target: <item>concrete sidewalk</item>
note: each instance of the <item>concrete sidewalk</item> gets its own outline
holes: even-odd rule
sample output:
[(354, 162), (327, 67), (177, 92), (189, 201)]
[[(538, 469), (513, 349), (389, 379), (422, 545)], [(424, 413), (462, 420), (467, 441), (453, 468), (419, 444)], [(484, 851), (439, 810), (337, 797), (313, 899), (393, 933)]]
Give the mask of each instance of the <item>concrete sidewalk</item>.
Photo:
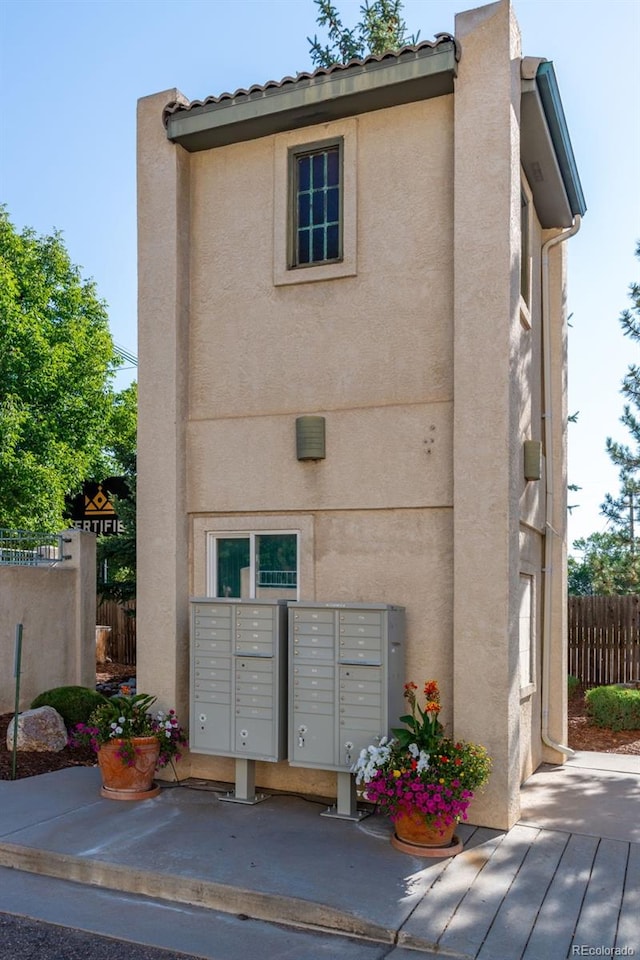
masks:
[[(349, 960), (398, 960), (437, 953), (481, 960), (564, 960), (575, 946), (640, 949), (636, 920), (640, 910), (640, 757), (580, 753), (564, 767), (543, 766), (522, 788), (522, 819), (509, 833), (462, 824), (457, 831), (466, 848), (457, 857), (430, 861), (399, 852), (390, 845), (390, 824), (376, 815), (357, 823), (320, 817), (323, 805), (280, 794), (254, 806), (221, 802), (205, 782), (165, 787), (156, 799), (131, 804), (100, 799), (98, 769), (76, 768), (0, 785), (0, 911), (26, 913), (16, 906), (28, 897), (30, 916), (43, 920), (42, 904), (52, 903), (55, 922), (217, 960), (334, 958)], [(87, 898), (100, 896), (99, 911)]]

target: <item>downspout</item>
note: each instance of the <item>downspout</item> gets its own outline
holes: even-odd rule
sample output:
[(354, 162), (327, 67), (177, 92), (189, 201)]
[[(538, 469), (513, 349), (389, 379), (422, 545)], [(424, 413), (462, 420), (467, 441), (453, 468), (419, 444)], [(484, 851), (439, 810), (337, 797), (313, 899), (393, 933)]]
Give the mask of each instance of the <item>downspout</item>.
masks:
[(552, 604), (551, 575), (553, 563), (553, 537), (558, 535), (553, 525), (553, 451), (551, 371), (551, 352), (550, 335), (551, 321), (549, 281), (549, 248), (567, 240), (579, 231), (582, 217), (576, 215), (572, 227), (546, 241), (542, 247), (542, 320), (544, 403), (543, 419), (544, 425), (546, 502), (545, 507), (545, 523), (544, 564), (542, 573), (543, 589), (542, 660), (542, 713), (541, 736), (544, 744), (567, 756), (574, 756), (575, 752), (569, 747), (554, 740), (549, 734), (549, 688), (551, 667), (550, 644), (552, 620)]

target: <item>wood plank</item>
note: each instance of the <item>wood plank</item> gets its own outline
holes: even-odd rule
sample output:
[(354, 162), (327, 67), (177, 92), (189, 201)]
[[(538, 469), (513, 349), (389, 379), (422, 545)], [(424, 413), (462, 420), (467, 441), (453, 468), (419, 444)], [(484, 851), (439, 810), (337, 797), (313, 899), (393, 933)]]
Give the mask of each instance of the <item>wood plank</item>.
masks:
[(569, 839), (569, 835), (559, 831), (541, 831), (530, 848), (520, 869), (506, 895), (478, 955), (478, 960), (494, 960), (521, 956), (529, 939), (546, 892), (555, 874)]
[(445, 862), (446, 869), (442, 870), (424, 898), (420, 901), (411, 915), (399, 930), (398, 943), (417, 949), (436, 949), (441, 937), (476, 877), (495, 853), (505, 836), (504, 832), (478, 827), (471, 838), (465, 842), (465, 849), (461, 854)]
[(551, 883), (546, 893), (521, 960), (564, 960), (568, 957), (585, 892), (590, 879), (593, 863), (599, 842), (598, 838), (571, 834)]
[(613, 948), (615, 942), (624, 887), (629, 844), (622, 841), (602, 839), (599, 844), (572, 943), (576, 945)]
[(519, 870), (532, 842), (536, 839), (540, 831), (536, 828), (526, 827), (518, 824), (512, 828), (480, 871), (460, 903), (459, 907), (439, 940), (438, 947), (443, 952), (475, 957), (479, 952), (502, 902)]
[(640, 844), (630, 844), (623, 894), (615, 946), (619, 948), (631, 948), (640, 954), (640, 936), (639, 932), (640, 916)]

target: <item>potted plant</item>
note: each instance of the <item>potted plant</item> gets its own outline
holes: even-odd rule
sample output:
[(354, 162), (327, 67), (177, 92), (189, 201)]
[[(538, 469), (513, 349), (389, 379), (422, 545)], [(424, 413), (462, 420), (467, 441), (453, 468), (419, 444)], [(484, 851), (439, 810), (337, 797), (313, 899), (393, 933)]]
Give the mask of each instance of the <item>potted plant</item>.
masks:
[(157, 697), (141, 693), (132, 696), (122, 695), (112, 696), (91, 713), (88, 723), (75, 725), (70, 738), (70, 745), (90, 745), (96, 753), (102, 779), (101, 796), (123, 800), (146, 799), (157, 795), (160, 788), (152, 782), (155, 771), (170, 764), (175, 771), (174, 762), (180, 759), (182, 749), (188, 742), (174, 710), (151, 712)]
[(382, 811), (388, 814), (395, 827), (394, 845), (415, 852), (434, 848), (447, 856), (462, 848), (454, 839), (454, 831), (458, 821), (467, 819), (467, 810), (475, 792), (487, 783), (492, 762), (482, 745), (447, 738), (439, 718), (441, 706), (437, 681), (429, 680), (424, 685), (425, 706), (418, 705), (416, 694), (417, 686), (412, 682), (405, 684), (404, 695), (411, 712), (398, 718), (404, 726), (391, 731), (393, 735), (363, 749), (354, 767), (357, 785), (365, 785), (364, 796)]

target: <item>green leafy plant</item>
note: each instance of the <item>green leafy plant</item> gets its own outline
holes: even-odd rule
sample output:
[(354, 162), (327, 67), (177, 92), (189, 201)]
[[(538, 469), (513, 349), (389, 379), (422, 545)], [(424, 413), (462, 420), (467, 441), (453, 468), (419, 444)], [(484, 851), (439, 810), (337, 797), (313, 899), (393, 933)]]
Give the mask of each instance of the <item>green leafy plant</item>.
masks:
[(412, 682), (405, 684), (404, 694), (411, 712), (399, 718), (404, 727), (392, 729), (393, 739), (383, 738), (377, 743), (363, 749), (353, 769), (357, 784), (365, 786), (365, 797), (395, 820), (404, 813), (419, 811), (441, 831), (467, 817), (467, 810), (476, 790), (484, 786), (490, 776), (491, 760), (482, 745), (447, 738), (439, 717), (441, 706), (437, 681), (429, 680), (424, 685), (425, 706), (418, 705), (416, 694), (417, 686)]
[(180, 759), (182, 750), (187, 744), (186, 736), (174, 710), (151, 712), (157, 697), (141, 693), (132, 696), (120, 695), (107, 699), (92, 712), (87, 724), (82, 723), (75, 726), (69, 741), (71, 746), (89, 745), (97, 753), (102, 745), (115, 741), (118, 745), (118, 753), (124, 765), (133, 766), (136, 753), (134, 740), (138, 737), (156, 737), (160, 745), (160, 753), (156, 767), (161, 768), (171, 764), (175, 771), (174, 762)]
[(581, 686), (580, 681), (578, 678), (572, 675), (568, 675), (567, 688), (569, 697), (573, 696), (577, 694)]
[(31, 703), (31, 708), (35, 709), (45, 706), (49, 706), (55, 709), (62, 717), (68, 729), (79, 723), (86, 723), (92, 713), (98, 706), (106, 701), (105, 697), (93, 689), (81, 686), (63, 686), (46, 691), (38, 695)]
[(617, 686), (603, 686), (588, 690), (585, 696), (586, 700), (588, 713), (595, 725), (609, 728), (614, 731), (640, 729), (640, 689), (628, 689)]

